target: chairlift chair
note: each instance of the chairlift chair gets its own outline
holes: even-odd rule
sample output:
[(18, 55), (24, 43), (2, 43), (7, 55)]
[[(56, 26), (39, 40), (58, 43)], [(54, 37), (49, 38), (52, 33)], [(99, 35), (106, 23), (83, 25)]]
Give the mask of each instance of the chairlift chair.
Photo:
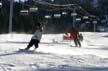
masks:
[(33, 12), (37, 12), (38, 8), (39, 7), (32, 7), (28, 9), (30, 10), (28, 11)]
[(24, 9), (20, 11), (20, 15), (29, 15), (29, 11), (26, 9)]

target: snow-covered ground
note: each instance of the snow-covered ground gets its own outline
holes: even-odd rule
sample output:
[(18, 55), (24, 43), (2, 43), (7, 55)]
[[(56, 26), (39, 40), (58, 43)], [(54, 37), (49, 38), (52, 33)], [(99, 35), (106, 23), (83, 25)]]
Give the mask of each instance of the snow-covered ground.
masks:
[[(73, 41), (64, 41), (62, 37), (63, 37), (64, 34), (44, 34), (42, 38), (40, 45), (39, 43), (39, 48), (34, 52), (29, 51), (25, 52), (21, 52), (17, 50), (20, 48), (25, 48), (27, 45), (32, 35), (28, 34), (1, 34), (0, 37), (0, 71), (108, 71), (108, 33), (96, 33), (86, 32), (82, 32), (83, 36), (84, 36), (84, 40), (82, 43), (82, 47), (75, 47)], [(33, 48), (32, 46), (31, 51)]]

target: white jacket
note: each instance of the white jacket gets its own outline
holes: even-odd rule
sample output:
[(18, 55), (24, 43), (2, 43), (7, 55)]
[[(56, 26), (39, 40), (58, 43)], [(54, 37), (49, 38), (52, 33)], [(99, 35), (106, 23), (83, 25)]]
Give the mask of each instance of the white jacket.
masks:
[(32, 37), (32, 39), (35, 39), (40, 41), (42, 36), (42, 31), (38, 29), (37, 29)]

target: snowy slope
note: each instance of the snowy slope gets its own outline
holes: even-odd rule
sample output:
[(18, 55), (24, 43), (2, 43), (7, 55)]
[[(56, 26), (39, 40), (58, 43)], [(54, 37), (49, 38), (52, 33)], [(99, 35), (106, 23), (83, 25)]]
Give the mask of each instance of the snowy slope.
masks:
[[(21, 52), (17, 50), (20, 48), (25, 48), (27, 45), (32, 35), (28, 34), (1, 34), (0, 37), (0, 71), (108, 71), (108, 34), (106, 33), (98, 33), (84, 32), (82, 33), (84, 36), (84, 41), (82, 42), (82, 46), (81, 48), (77, 47), (73, 47), (75, 46), (73, 42), (74, 41), (64, 41), (62, 38), (64, 34), (44, 34), (42, 38), (41, 42), (38, 49), (34, 52), (28, 51), (30, 52)], [(33, 48), (32, 46), (31, 51)]]

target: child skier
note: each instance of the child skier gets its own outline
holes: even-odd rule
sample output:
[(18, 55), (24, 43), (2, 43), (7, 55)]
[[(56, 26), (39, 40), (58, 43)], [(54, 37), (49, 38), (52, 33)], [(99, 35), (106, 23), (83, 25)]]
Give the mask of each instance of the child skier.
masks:
[(38, 48), (38, 43), (39, 45), (42, 35), (42, 28), (40, 23), (37, 23), (36, 25), (36, 29), (34, 34), (31, 39), (29, 43), (25, 49), (25, 50), (29, 50), (31, 46), (32, 48), (33, 44), (35, 47), (34, 51), (35, 50)]

